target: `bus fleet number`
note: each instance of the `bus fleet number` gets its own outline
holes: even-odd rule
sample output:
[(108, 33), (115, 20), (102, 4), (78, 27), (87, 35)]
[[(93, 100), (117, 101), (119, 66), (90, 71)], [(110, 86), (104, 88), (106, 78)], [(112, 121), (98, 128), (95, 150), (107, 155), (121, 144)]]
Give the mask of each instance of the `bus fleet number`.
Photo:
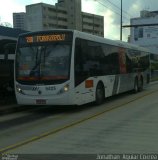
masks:
[(55, 86), (48, 86), (50, 87), (46, 87), (47, 92), (49, 90), (53, 91), (57, 89), (56, 88)]

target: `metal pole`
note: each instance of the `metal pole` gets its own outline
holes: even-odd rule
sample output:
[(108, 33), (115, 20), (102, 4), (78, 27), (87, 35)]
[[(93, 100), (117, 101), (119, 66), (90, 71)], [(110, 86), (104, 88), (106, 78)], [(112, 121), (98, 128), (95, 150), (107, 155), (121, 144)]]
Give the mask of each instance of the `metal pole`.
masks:
[(121, 1), (121, 12), (120, 25), (120, 39), (122, 42), (122, 0)]

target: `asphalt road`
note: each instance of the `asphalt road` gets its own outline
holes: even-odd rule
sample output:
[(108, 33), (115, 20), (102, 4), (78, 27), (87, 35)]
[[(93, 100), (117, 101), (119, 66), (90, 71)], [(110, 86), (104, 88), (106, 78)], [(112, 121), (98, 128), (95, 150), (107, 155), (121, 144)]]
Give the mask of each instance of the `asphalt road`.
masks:
[(87, 105), (80, 107), (72, 107), (68, 108), (53, 106), (36, 108), (32, 107), (27, 110), (2, 116), (0, 118), (0, 152), (3, 153), (26, 154), (88, 154), (111, 153), (116, 154), (127, 153), (131, 154), (132, 153), (151, 153), (155, 154), (158, 153), (158, 105), (158, 82), (149, 86), (139, 93), (135, 94), (127, 93), (107, 99), (104, 104), (99, 106)]

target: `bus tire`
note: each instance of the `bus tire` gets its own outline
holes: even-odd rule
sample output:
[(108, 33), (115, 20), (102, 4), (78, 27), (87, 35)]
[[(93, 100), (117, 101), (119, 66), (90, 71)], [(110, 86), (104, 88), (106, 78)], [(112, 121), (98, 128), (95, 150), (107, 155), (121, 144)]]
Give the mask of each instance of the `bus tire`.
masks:
[(98, 106), (99, 105), (103, 103), (105, 98), (105, 93), (104, 86), (101, 82), (99, 83), (98, 84), (96, 88), (96, 98), (95, 102)]
[(134, 93), (137, 93), (139, 89), (138, 84), (138, 78), (135, 78), (134, 87), (134, 91), (133, 89)]

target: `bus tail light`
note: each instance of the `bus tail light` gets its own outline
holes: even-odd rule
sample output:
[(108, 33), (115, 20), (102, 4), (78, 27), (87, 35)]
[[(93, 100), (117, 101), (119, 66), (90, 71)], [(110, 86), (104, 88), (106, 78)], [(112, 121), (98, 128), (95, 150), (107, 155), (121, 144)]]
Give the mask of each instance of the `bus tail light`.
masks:
[(85, 88), (92, 88), (94, 86), (93, 81), (94, 80), (86, 80), (85, 83)]

